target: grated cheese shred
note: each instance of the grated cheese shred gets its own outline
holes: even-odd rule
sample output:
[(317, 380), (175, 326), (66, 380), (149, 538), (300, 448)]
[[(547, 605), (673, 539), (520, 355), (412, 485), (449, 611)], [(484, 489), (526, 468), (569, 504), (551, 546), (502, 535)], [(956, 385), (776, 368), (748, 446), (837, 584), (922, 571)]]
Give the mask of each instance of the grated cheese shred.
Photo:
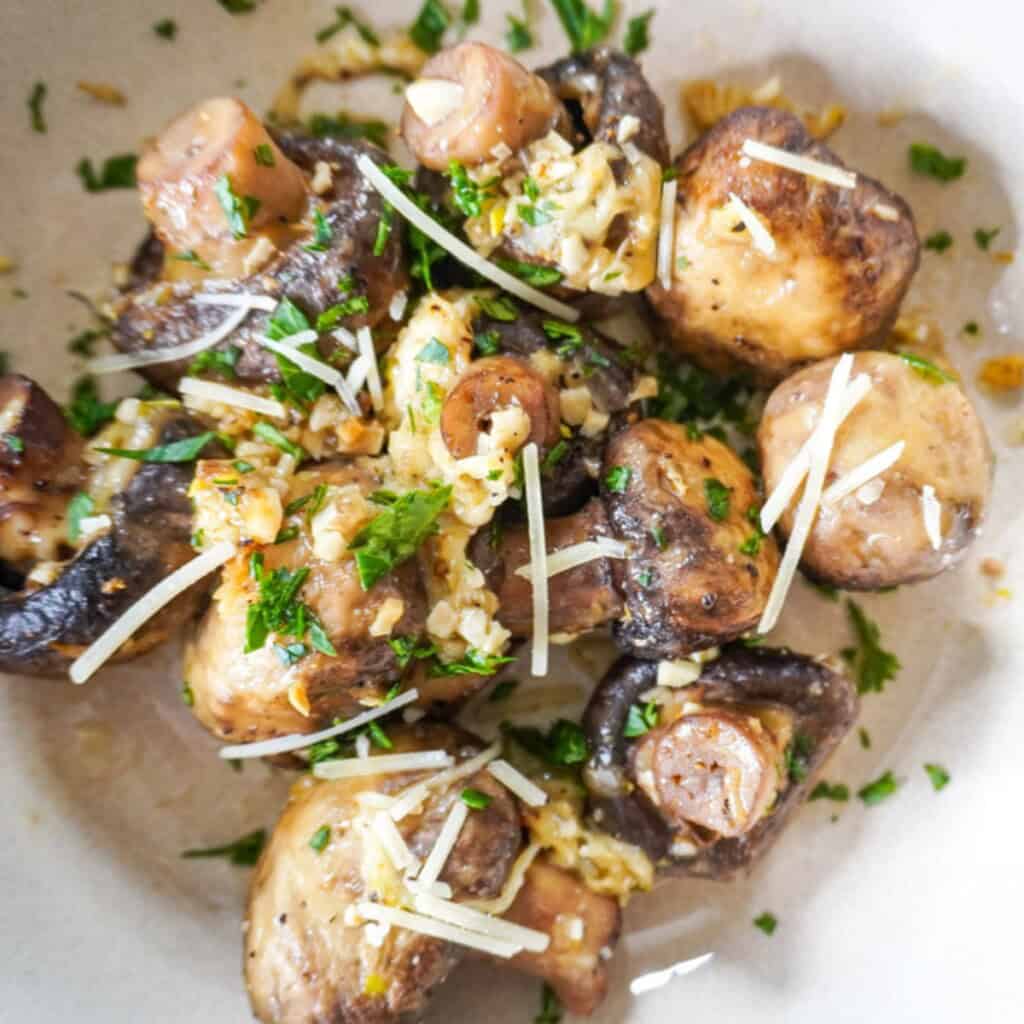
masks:
[(368, 902), (357, 904), (357, 912), (363, 919), (394, 926), (467, 947), (505, 959), (511, 958), (523, 949), (520, 945), (474, 932), (433, 918), (394, 907)]
[(941, 518), (941, 506), (933, 486), (925, 484), (922, 489), (921, 499), (923, 520), (926, 533), (933, 549), (937, 551), (941, 548), (942, 543)]
[(734, 192), (729, 192), (730, 202), (734, 211), (749, 232), (754, 248), (766, 256), (773, 256), (776, 251), (776, 245), (774, 239), (757, 214)]
[(487, 766), (488, 772), (528, 806), (533, 807), (543, 806), (548, 800), (547, 793), (503, 759), (496, 759)]
[(548, 654), (549, 609), (547, 578), (547, 557), (542, 495), (537, 444), (532, 441), (522, 449), (522, 460), (524, 475), (524, 488), (527, 506), (533, 618), (532, 627), (531, 672), (535, 677), (547, 674)]
[(367, 758), (346, 758), (319, 762), (313, 766), (313, 775), (318, 778), (332, 780), (370, 775), (399, 773), (448, 768), (453, 762), (452, 758), (445, 750), (429, 750), (406, 753), (378, 755)]
[(332, 387), (353, 416), (361, 416), (361, 410), (354, 396), (349, 389), (344, 377), (339, 371), (291, 346), (265, 337), (259, 338), (260, 344), (290, 361), (303, 370)]
[(469, 808), (462, 800), (457, 800), (452, 806), (418, 877), (420, 885), (428, 886), (438, 881), (448, 859), (457, 842), (462, 829), (468, 816)]
[(677, 179), (673, 179), (664, 183), (662, 188), (657, 258), (657, 273), (660, 285), (667, 290), (671, 289), (673, 275), (672, 270), (674, 241), (675, 213), (678, 185)]
[(179, 380), (178, 389), (181, 394), (247, 410), (278, 419), (287, 419), (287, 411), (282, 403), (237, 388), (199, 379), (186, 377)]
[[(601, 537), (591, 541), (584, 541), (549, 554), (546, 560), (546, 576), (549, 578), (587, 563), (605, 558), (625, 559), (630, 555), (625, 543), (609, 538)], [(516, 569), (515, 574), (528, 579), (532, 578), (532, 562)]]
[(857, 180), (856, 174), (839, 167), (794, 153), (749, 138), (744, 141), (742, 148), (743, 154), (751, 158), (803, 174), (842, 188), (852, 189), (856, 188)]
[(901, 440), (874, 455), (833, 483), (822, 495), (822, 504), (833, 504), (877, 477), (897, 463), (905, 448), (905, 442)]
[(439, 898), (427, 893), (415, 895), (414, 904), (416, 910), (428, 916), (466, 929), (473, 932), (513, 943), (530, 952), (543, 953), (550, 944), (550, 937), (547, 933), (498, 918), (463, 905)]

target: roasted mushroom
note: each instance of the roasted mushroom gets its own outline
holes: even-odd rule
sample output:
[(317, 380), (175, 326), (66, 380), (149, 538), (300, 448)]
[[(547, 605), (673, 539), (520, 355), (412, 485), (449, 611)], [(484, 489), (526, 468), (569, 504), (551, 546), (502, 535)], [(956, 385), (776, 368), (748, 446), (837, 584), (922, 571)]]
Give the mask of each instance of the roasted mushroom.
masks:
[[(592, 753), (583, 775), (590, 794), (592, 824), (642, 848), (667, 871), (723, 881), (752, 866), (763, 855), (807, 793), (819, 769), (854, 723), (858, 709), (855, 686), (845, 675), (816, 660), (781, 650), (730, 648), (704, 666), (695, 682), (680, 688), (658, 687), (663, 672), (656, 663), (623, 658), (609, 670), (590, 700), (582, 722)], [(654, 700), (658, 719), (648, 730), (629, 728), (631, 714)]]
[[(910, 207), (900, 198), (866, 175), (850, 175), (856, 187), (842, 187), (799, 170), (792, 170), (744, 152), (744, 143), (766, 144), (796, 158), (809, 159), (840, 172), (846, 168), (827, 146), (813, 139), (797, 116), (769, 108), (745, 107), (723, 119), (677, 159), (678, 185), (670, 288), (655, 282), (647, 292), (676, 346), (699, 363), (717, 371), (748, 367), (764, 382), (774, 382), (806, 362), (877, 343), (890, 329), (919, 261), (919, 244)], [(757, 217), (753, 231), (745, 222)]]
[[(157, 237), (146, 240), (136, 259), (129, 289), (118, 299), (112, 341), (123, 352), (146, 353), (184, 344), (216, 329), (226, 318), (225, 308), (196, 302), (196, 296), (208, 291), (229, 295), (256, 294), (293, 301), (311, 324), (332, 308), (331, 328), (372, 325), (386, 316), (392, 297), (409, 286), (403, 261), (400, 223), (395, 223), (378, 255), (377, 236), (385, 205), (355, 165), (362, 154), (386, 164), (387, 155), (370, 144), (336, 139), (316, 139), (289, 133), (267, 133), (249, 110), (236, 101), (213, 99), (176, 121), (140, 164), (145, 205), (153, 219)], [(234, 345), (242, 350), (233, 370), (245, 383), (279, 379), (276, 357), (257, 342), (268, 328), (269, 312), (253, 309), (240, 326), (218, 343), (221, 348)], [(188, 368), (187, 359), (142, 366), (142, 371), (157, 385), (171, 389)], [(181, 249), (190, 238), (199, 246), (205, 238), (227, 270), (212, 275), (195, 268), (213, 266), (196, 248)], [(341, 343), (324, 331), (318, 342), (321, 355), (328, 358)], [(190, 156), (181, 134), (196, 130), (199, 150)], [(250, 183), (260, 195), (248, 196), (231, 183)], [(261, 214), (271, 208), (276, 216), (264, 223)], [(270, 140), (250, 148), (251, 139), (265, 137)], [(301, 185), (301, 204), (293, 198)], [(216, 288), (205, 287), (216, 276)]]
[[(852, 375), (868, 374), (871, 388), (840, 426), (831, 455), (823, 499), (801, 558), (802, 568), (815, 579), (846, 589), (873, 590), (927, 579), (954, 565), (980, 531), (991, 486), (992, 457), (981, 419), (952, 375), (920, 356), (869, 352), (856, 355)], [(766, 488), (770, 494), (809, 437), (821, 414), (835, 359), (804, 368), (777, 387), (767, 402), (758, 435)], [(871, 459), (890, 451), (888, 465), (848, 489), (845, 479)], [(778, 522), (783, 537), (791, 533), (795, 512), (791, 506)]]
[[(115, 456), (99, 456), (90, 467), (69, 462), (81, 449), (81, 440), (65, 426), (59, 412), (38, 386), (22, 378), (7, 379), (0, 386), (8, 401), (0, 415), (23, 434), (24, 453), (5, 453), (7, 476), (0, 487), (22, 510), (19, 515), (34, 515), (38, 509), (26, 511), (26, 487), (45, 496), (43, 529), (56, 531), (68, 513), (57, 508), (76, 480), (94, 515), (96, 531), (73, 541), (68, 532), (39, 547), (40, 556), (49, 551), (61, 560), (45, 561), (25, 576), (25, 544), (15, 544), (12, 565), (22, 570), (15, 588), (0, 598), (0, 670), (17, 674), (62, 675), (77, 656), (104, 633), (133, 603), (195, 555), (191, 545), (191, 511), (187, 495), (193, 468), (189, 463), (141, 463)], [(118, 437), (133, 437), (135, 446), (166, 445), (199, 435), (204, 428), (175, 404), (140, 405), (127, 422), (115, 423), (97, 442), (117, 445)], [(115, 661), (135, 657), (158, 645), (198, 610), (207, 589), (204, 583), (196, 583), (143, 626), (117, 653)]]

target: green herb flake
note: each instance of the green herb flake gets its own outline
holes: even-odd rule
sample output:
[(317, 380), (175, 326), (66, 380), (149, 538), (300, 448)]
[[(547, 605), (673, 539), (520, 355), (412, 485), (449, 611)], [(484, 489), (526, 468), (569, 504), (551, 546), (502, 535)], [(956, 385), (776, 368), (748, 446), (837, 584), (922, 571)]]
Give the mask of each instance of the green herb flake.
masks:
[(548, 739), (551, 749), (551, 759), (557, 763), (564, 765), (574, 765), (584, 763), (590, 755), (589, 746), (584, 732), (580, 725), (565, 719), (558, 719), (551, 728)]
[(273, 645), (274, 652), (283, 666), (290, 667), (296, 664), (309, 653), (304, 643), (298, 642), (294, 642), (286, 645), (278, 644)]
[(303, 448), (289, 439), (276, 427), (264, 421), (258, 421), (252, 428), (253, 434), (258, 438), (276, 447), (283, 452), (291, 456), (300, 462), (305, 458), (306, 454)]
[(773, 913), (765, 911), (753, 920), (753, 924), (766, 935), (770, 936), (774, 934), (778, 924), (778, 919)]
[(210, 271), (212, 268), (208, 263), (199, 257), (195, 250), (190, 249), (173, 254), (172, 258), (177, 261), (187, 263), (192, 265), (203, 271)]
[(393, 749), (394, 745), (385, 732), (383, 728), (378, 722), (374, 721), (367, 726), (367, 733), (372, 743), (379, 748), (387, 750)]
[(493, 194), (488, 190), (499, 180), (495, 179), (482, 185), (474, 181), (469, 175), (464, 165), (455, 160), (450, 160), (447, 173), (452, 187), (452, 197), (456, 207), (467, 217), (480, 217), (483, 202)]
[(857, 794), (865, 805), (872, 806), (879, 804), (896, 792), (899, 785), (891, 770), (884, 773), (877, 779), (862, 787)]
[(214, 192), (224, 214), (234, 239), (241, 239), (247, 236), (250, 224), (261, 205), (261, 201), (251, 196), (239, 196), (235, 193), (228, 174), (223, 174), (216, 180), (214, 187)]
[(92, 193), (121, 188), (130, 189), (136, 186), (136, 171), (137, 156), (133, 154), (121, 154), (105, 159), (98, 175), (89, 157), (81, 159), (74, 169), (80, 179), (86, 191)]
[(47, 85), (41, 81), (37, 81), (33, 86), (27, 102), (30, 115), (30, 121), (33, 132), (42, 134), (47, 132), (47, 124), (43, 107), (47, 94)]
[(515, 260), (499, 258), (495, 261), (500, 268), (524, 281), (534, 286), (543, 287), (559, 283), (564, 276), (561, 271), (553, 267), (537, 265)]
[(233, 15), (249, 13), (255, 10), (257, 4), (257, 0), (216, 0), (224, 10)]
[(617, 494), (623, 494), (627, 490), (632, 474), (632, 470), (626, 466), (615, 466), (608, 470), (604, 478), (605, 485), (609, 492)]
[(813, 801), (821, 799), (825, 799), (837, 802), (844, 802), (848, 801), (850, 796), (849, 787), (842, 783), (831, 784), (824, 780), (817, 783), (809, 795), (808, 800)]
[(331, 827), (325, 824), (320, 826), (313, 834), (309, 841), (309, 845), (312, 850), (318, 854), (322, 853), (329, 843), (331, 836)]
[(205, 350), (194, 357), (188, 368), (188, 375), (195, 376), (205, 373), (229, 379), (234, 379), (236, 375), (236, 366), (241, 355), (241, 349), (236, 346), (230, 345), (222, 349), (217, 348)]
[(495, 674), (502, 666), (514, 662), (514, 658), (501, 655), (491, 655), (471, 647), (466, 652), (462, 659), (456, 661), (446, 662), (436, 660), (429, 666), (429, 676), (434, 677), (443, 677), (465, 675), (474, 675), (487, 676)]
[(513, 322), (518, 319), (519, 311), (513, 300), (508, 295), (500, 294), (492, 298), (485, 295), (478, 296), (478, 303), (483, 313), (492, 319), (502, 322)]
[(967, 160), (963, 157), (948, 157), (935, 147), (927, 144), (916, 143), (909, 146), (909, 160), (911, 169), (916, 173), (927, 176), (944, 183), (948, 183), (961, 177), (966, 170)]
[(650, 44), (649, 33), (649, 25), (656, 11), (651, 9), (628, 20), (623, 48), (628, 55), (634, 57), (648, 48)]
[(448, 504), (452, 491), (452, 486), (438, 486), (429, 491), (414, 490), (404, 494), (361, 529), (348, 547), (354, 554), (361, 585), (367, 591), (380, 579), (401, 563), (413, 556), (425, 539), (438, 530), (437, 520)]
[(860, 727), (858, 730), (858, 736), (860, 745), (862, 749), (871, 749), (872, 744), (870, 735), (866, 728)]
[(99, 447), (94, 450), (101, 453), (146, 463), (186, 463), (196, 461), (202, 451), (216, 436), (213, 431), (208, 431), (195, 436), (145, 449), (126, 449)]
[(731, 497), (731, 489), (715, 478), (704, 478), (704, 491), (709, 515), (714, 522), (723, 522), (729, 516)]
[(461, 800), (472, 810), (484, 810), (492, 803), (492, 797), (474, 788), (468, 787), (463, 789), (460, 795)]
[(978, 227), (973, 233), (973, 237), (978, 248), (983, 251), (988, 251), (991, 243), (1000, 234), (1001, 228), (986, 229)]
[(23, 440), (16, 434), (6, 433), (2, 435), (3, 442), (10, 451), (18, 454), (23, 453), (25, 448)]
[(976, 336), (980, 334), (980, 327), (976, 321), (969, 321), (964, 324), (962, 332), (970, 336)]
[(424, 347), (415, 355), (415, 361), (420, 362), (447, 366), (450, 361), (450, 350), (435, 337), (431, 337)]
[(519, 53), (533, 46), (534, 41), (528, 18), (528, 11), (524, 0), (524, 17), (518, 17), (512, 14), (507, 14), (506, 19), (508, 23), (505, 34), (505, 40), (506, 46), (510, 53)]
[(925, 763), (924, 769), (930, 780), (935, 791), (941, 791), (951, 781), (951, 777), (947, 770), (941, 765), (932, 763)]
[(553, 988), (546, 981), (541, 988), (541, 1005), (539, 1014), (534, 1019), (534, 1024), (558, 1024), (562, 1021), (563, 1011), (561, 1003)]
[(70, 499), (67, 510), (68, 530), (68, 541), (73, 544), (78, 542), (82, 535), (81, 524), (83, 519), (93, 515), (95, 511), (95, 504), (91, 496), (84, 492), (78, 492)]
[(363, 119), (353, 117), (341, 110), (334, 116), (323, 113), (314, 113), (308, 123), (309, 132), (316, 138), (334, 138), (346, 140), (366, 139), (383, 148), (387, 148), (389, 127), (387, 123), (378, 119)]
[(509, 679), (498, 682), (488, 695), (487, 700), (490, 704), (502, 701), (508, 698), (519, 685), (518, 681)]
[(192, 849), (184, 851), (181, 856), (186, 859), (209, 858), (227, 858), (232, 865), (250, 867), (256, 864), (264, 847), (266, 840), (266, 832), (263, 828), (248, 834), (231, 843), (221, 846), (198, 849)]
[(348, 6), (336, 6), (335, 11), (335, 21), (316, 33), (315, 38), (318, 43), (325, 42), (350, 25), (354, 27), (359, 35), (369, 46), (380, 47), (380, 40), (376, 33), (365, 23), (360, 20)]
[(610, 33), (618, 14), (618, 0), (604, 0), (603, 10), (600, 15), (594, 11), (582, 0), (552, 0), (552, 4), (570, 41), (573, 52), (585, 51), (604, 41)]
[(256, 162), (259, 166), (270, 167), (275, 167), (275, 160), (272, 147), (266, 143), (261, 143), (254, 148), (253, 153)]
[(919, 375), (933, 384), (938, 385), (956, 381), (956, 378), (929, 360), (917, 354), (905, 351), (899, 351), (895, 353), (908, 364)]
[(954, 241), (952, 235), (947, 230), (939, 230), (926, 238), (923, 244), (925, 249), (941, 253), (944, 252), (952, 246)]
[(451, 21), (449, 13), (439, 0), (426, 0), (416, 19), (410, 28), (409, 35), (416, 46), (426, 53), (431, 54), (437, 53), (441, 49), (443, 36)]
[(414, 636), (400, 636), (389, 638), (388, 643), (396, 657), (399, 668), (403, 669), (407, 667), (413, 659), (422, 660), (433, 656), (438, 652), (435, 644), (428, 642), (423, 644)]
[(159, 37), (167, 41), (173, 41), (177, 35), (178, 27), (176, 21), (170, 18), (164, 18), (157, 22), (152, 26), (154, 33)]
[(481, 356), (491, 356), (497, 354), (501, 348), (500, 336), (496, 330), (491, 329), (486, 331), (474, 333), (474, 347), (477, 353)]
[(184, 681), (181, 690), (181, 698), (183, 703), (188, 707), (193, 707), (195, 702), (194, 692), (188, 681)]
[(871, 620), (855, 601), (848, 599), (846, 605), (848, 616), (856, 637), (857, 646), (843, 650), (843, 655), (854, 670), (859, 693), (883, 692), (886, 682), (894, 679), (901, 667), (898, 657), (893, 653), (883, 649), (880, 642), (881, 637), (879, 625)]
[(324, 333), (332, 328), (342, 319), (349, 316), (363, 315), (369, 312), (369, 301), (366, 296), (358, 295), (347, 299), (341, 303), (331, 306), (319, 315), (316, 322), (316, 329), (318, 333)]
[(332, 237), (332, 230), (321, 210), (317, 209), (313, 211), (314, 231), (314, 241), (303, 246), (306, 251), (313, 252), (324, 252), (328, 250)]
[(649, 702), (644, 705), (634, 704), (630, 706), (623, 734), (627, 738), (634, 738), (644, 735), (658, 724), (660, 713), (658, 705), (653, 702)]
[(784, 757), (787, 777), (795, 783), (801, 783), (806, 780), (809, 768), (809, 761), (814, 749), (814, 741), (807, 734), (798, 732), (786, 750)]

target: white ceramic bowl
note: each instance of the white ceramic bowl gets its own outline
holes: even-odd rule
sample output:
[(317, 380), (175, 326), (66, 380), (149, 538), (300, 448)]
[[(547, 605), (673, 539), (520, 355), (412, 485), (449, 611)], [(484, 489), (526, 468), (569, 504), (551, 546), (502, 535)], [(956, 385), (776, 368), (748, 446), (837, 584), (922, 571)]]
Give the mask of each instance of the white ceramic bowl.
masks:
[[(1022, 409), (979, 398), (1000, 463), (987, 532), (959, 570), (932, 583), (864, 600), (905, 667), (885, 694), (866, 697), (863, 720), (873, 739), (870, 751), (847, 741), (826, 773), (855, 787), (891, 768), (903, 782), (897, 795), (875, 808), (817, 802), (806, 807), (752, 879), (728, 886), (678, 881), (632, 903), (603, 1020), (654, 1024), (690, 1018), (730, 1022), (1007, 1022), (1021, 1017), (1018, 988), (1022, 888), (1019, 748), (1024, 731), (1023, 593), (998, 599), (978, 568), (986, 555), (1005, 560), (1010, 592), (1024, 586), (1021, 453), (1006, 442)], [(6, 826), (0, 854), (0, 1020), (104, 1024), (248, 1020), (240, 972), (240, 931), (246, 873), (217, 861), (182, 861), (182, 849), (226, 839), (273, 821), (287, 784), (260, 764), (232, 773), (180, 702), (179, 650), (173, 645), (77, 688), (58, 681), (5, 680), (0, 695), (0, 790)], [(1022, 14), (1004, 0), (790, 2), (665, 0), (659, 6), (645, 63), (672, 116), (675, 145), (681, 142), (677, 97), (681, 80), (708, 75), (754, 85), (779, 72), (787, 92), (811, 103), (841, 100), (851, 115), (832, 143), (845, 158), (909, 197), (923, 234), (945, 227), (957, 240), (946, 255), (926, 254), (908, 306), (926, 307), (947, 338), (949, 355), (969, 382), (983, 357), (1019, 348), (1024, 331), (1024, 259), (1005, 267), (980, 253), (970, 238), (975, 227), (1001, 226), (997, 248), (1016, 250), (1024, 204)], [(0, 69), (0, 249), (19, 269), (0, 278), (1, 343), (16, 367), (63, 393), (75, 373), (63, 346), (87, 319), (67, 290), (97, 291), (142, 234), (141, 213), (131, 192), (86, 195), (72, 171), (77, 160), (133, 150), (179, 110), (208, 95), (233, 91), (261, 110), (332, 13), (332, 3), (265, 0), (253, 14), (232, 17), (211, 0), (157, 4), (9, 0), (4, 6)], [(523, 1023), (537, 1011), (537, 985), (483, 966), (467, 966), (439, 993), (431, 1019)], [(817, 654), (847, 642), (843, 611), (803, 588), (790, 599), (783, 635), (796, 647)], [(967, 176), (948, 186), (910, 177), (905, 149), (922, 140), (969, 158)], [(630, 997), (628, 980), (710, 950), (714, 962), (647, 995)], [(524, 56), (537, 63), (563, 50), (563, 35), (549, 8), (534, 3), (539, 47)], [(376, 25), (408, 23), (419, 0), (358, 5)], [(125, 108), (103, 107), (74, 88), (78, 79), (114, 83), (129, 97)], [(47, 135), (31, 133), (25, 100), (37, 79), (47, 83)], [(484, 0), (481, 37), (499, 39), (510, 4)], [(953, 782), (933, 793), (922, 764), (945, 763)], [(172, 15), (181, 28), (173, 44), (157, 38), (150, 25)], [(750, 924), (765, 909), (778, 915), (778, 931), (769, 939)], [(982, 325), (981, 345), (968, 348), (959, 329), (969, 319)], [(895, 126), (881, 127), (875, 115), (885, 107), (908, 113)], [(655, 0), (627, 3), (633, 14)]]

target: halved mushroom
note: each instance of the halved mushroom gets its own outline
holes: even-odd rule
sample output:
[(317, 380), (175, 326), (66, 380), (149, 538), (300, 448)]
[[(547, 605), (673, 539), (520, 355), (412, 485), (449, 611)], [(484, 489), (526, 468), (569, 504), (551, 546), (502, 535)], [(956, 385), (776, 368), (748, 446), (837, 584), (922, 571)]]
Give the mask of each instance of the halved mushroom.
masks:
[(419, 79), (407, 88), (401, 127), (402, 135), (420, 164), (434, 170), (445, 171), (452, 159), (470, 167), (493, 159), (494, 148), (503, 145), (514, 152), (543, 135), (565, 118), (565, 111), (543, 79), (528, 71), (511, 56), (482, 42), (466, 42), (438, 53), (424, 65)]
[[(818, 580), (846, 589), (872, 590), (925, 580), (955, 565), (980, 531), (991, 487), (992, 455), (981, 419), (963, 390), (947, 371), (918, 356), (869, 351), (855, 356), (852, 374), (869, 374), (872, 387), (839, 428), (830, 460), (823, 500), (800, 561), (803, 569)], [(766, 406), (758, 435), (766, 488), (770, 493), (810, 435), (820, 416), (835, 360), (827, 360), (800, 371), (775, 388)], [(829, 490), (846, 476), (894, 445), (902, 445), (889, 465), (843, 494)], [(778, 523), (783, 538), (791, 532), (795, 512), (791, 506)]]
[[(765, 852), (809, 790), (819, 769), (855, 722), (858, 704), (855, 686), (845, 674), (820, 661), (784, 650), (730, 648), (704, 666), (694, 684), (675, 689), (658, 686), (659, 665), (624, 657), (612, 667), (595, 690), (582, 722), (592, 753), (584, 772), (594, 826), (643, 848), (664, 870), (723, 881), (752, 866)], [(631, 710), (655, 701), (658, 721), (647, 731), (627, 730)]]
[[(81, 452), (81, 440), (54, 419), (55, 404), (33, 383), (19, 378), (0, 386), (8, 400), (0, 416), (24, 431), (24, 460), (18, 467), (9, 452), (5, 461), (12, 473), (0, 488), (23, 504), (26, 481), (21, 470), (31, 470), (30, 487), (46, 495), (45, 522), (36, 526), (53, 532), (37, 548), (41, 557), (49, 550), (61, 560), (45, 560), (26, 575), (25, 544), (14, 545), (12, 563), (19, 570), (17, 589), (4, 591), (0, 601), (0, 671), (56, 677), (144, 594), (195, 555), (191, 545), (191, 511), (187, 494), (194, 467), (188, 463), (140, 463), (109, 455), (90, 468), (70, 461)], [(113, 660), (127, 660), (155, 647), (198, 611), (208, 586), (202, 581), (185, 591), (124, 643)], [(149, 437), (152, 444), (167, 445), (202, 433), (202, 426), (175, 404), (141, 405), (132, 425), (115, 424), (109, 431)], [(96, 531), (73, 542), (66, 531), (68, 499), (76, 481), (90, 501), (95, 518), (106, 517)], [(116, 444), (116, 436), (96, 439)]]
[[(185, 677), (194, 697), (193, 710), (201, 722), (219, 738), (245, 742), (317, 730), (383, 701), (390, 687), (403, 677), (404, 668), (389, 640), (401, 636), (415, 641), (423, 634), (427, 609), (423, 586), (414, 560), (400, 565), (366, 591), (362, 588), (357, 566), (346, 546), (361, 527), (379, 511), (366, 497), (381, 485), (371, 468), (365, 465), (327, 465), (295, 474), (287, 501), (298, 503), (306, 499), (280, 540), (252, 547), (226, 565), (221, 583), (185, 651)], [(306, 607), (306, 623), (318, 622), (335, 654), (306, 636), (274, 635), (250, 651), (252, 609), (261, 601), (258, 576), (278, 574), (282, 583), (300, 573), (306, 578), (294, 598)], [(318, 488), (322, 488), (319, 510), (311, 507)], [(200, 518), (205, 514), (205, 499), (196, 502)], [(209, 501), (224, 500), (214, 492)]]
[[(275, 148), (250, 154), (248, 173), (278, 217), (257, 231), (262, 203), (246, 223), (244, 238), (219, 236), (229, 223), (223, 209), (203, 207), (204, 216), (181, 227), (181, 232), (201, 231), (215, 241), (227, 263), (215, 274), (232, 282), (215, 290), (229, 295), (256, 294), (292, 301), (314, 326), (319, 315), (357, 299), (350, 313), (339, 308), (330, 327), (373, 325), (386, 316), (393, 296), (409, 287), (403, 256), (401, 223), (396, 220), (378, 253), (377, 237), (384, 210), (384, 202), (358, 169), (355, 161), (364, 154), (382, 165), (389, 160), (383, 152), (367, 143), (278, 132), (266, 134)], [(181, 248), (183, 235), (172, 232), (184, 209), (166, 198), (159, 164), (147, 188), (158, 238), (147, 238), (137, 255), (128, 289), (116, 302), (112, 342), (121, 351), (146, 353), (187, 343), (214, 330), (227, 316), (225, 308), (196, 302), (211, 274), (195, 271), (196, 262), (206, 265), (198, 250)], [(217, 347), (237, 346), (242, 350), (234, 369), (243, 382), (276, 381), (281, 376), (275, 356), (257, 342), (267, 331), (270, 313), (253, 309), (244, 322)], [(203, 153), (217, 159), (242, 160), (247, 142), (255, 137), (252, 112), (244, 109), (226, 124), (215, 122), (227, 135), (203, 139)], [(202, 197), (210, 191), (210, 170), (187, 161), (173, 165), (172, 197), (193, 189)], [(187, 360), (143, 366), (142, 372), (157, 385), (170, 390), (188, 369)], [(318, 343), (321, 356), (330, 357), (342, 343), (324, 331)], [(291, 212), (298, 173), (304, 199), (294, 219), (280, 220)], [(170, 147), (176, 151), (182, 147), (177, 126)], [(318, 178), (316, 195), (312, 189), (312, 178)], [(246, 195), (238, 195), (244, 213)], [(232, 222), (239, 228), (243, 224), (232, 214)], [(226, 195), (221, 185), (217, 203)]]
[[(743, 153), (746, 140), (778, 148), (794, 158), (807, 158), (841, 171), (846, 167), (827, 146), (813, 139), (797, 116), (769, 108), (745, 107), (724, 118), (677, 159), (678, 183), (670, 288), (656, 282), (647, 291), (655, 310), (663, 319), (674, 344), (698, 362), (716, 371), (749, 368), (764, 382), (774, 382), (806, 362), (856, 348), (866, 348), (886, 337), (919, 262), (919, 244), (910, 206), (874, 180), (858, 173), (851, 189)], [(752, 216), (758, 220), (753, 230), (744, 222)]]

